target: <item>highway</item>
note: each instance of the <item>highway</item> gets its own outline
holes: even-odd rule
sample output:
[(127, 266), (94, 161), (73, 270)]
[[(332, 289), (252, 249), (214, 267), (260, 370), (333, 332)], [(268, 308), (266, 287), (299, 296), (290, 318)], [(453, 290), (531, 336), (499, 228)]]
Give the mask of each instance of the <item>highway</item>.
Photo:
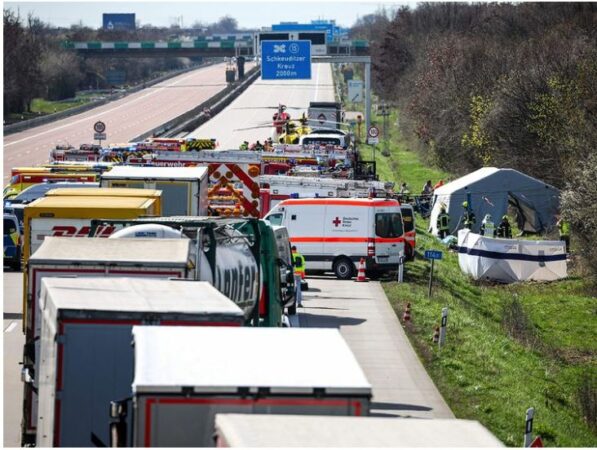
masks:
[(245, 140), (251, 143), (258, 140), (262, 142), (272, 135), (272, 117), (280, 103), (286, 105), (291, 118), (296, 119), (307, 110), (310, 101), (334, 101), (334, 88), (331, 68), (330, 64), (313, 64), (311, 80), (290, 80), (268, 81), (257, 80), (242, 94), (230, 104), (227, 108), (200, 127), (188, 135), (192, 137), (216, 138), (219, 144), (219, 149), (238, 149), (239, 145)]
[[(378, 282), (358, 283), (351, 281), (340, 281), (330, 276), (309, 278), (310, 290), (305, 293), (304, 308), (299, 309), (298, 321), (302, 327), (329, 327), (338, 328), (350, 346), (373, 387), (372, 415), (393, 417), (452, 418), (453, 414), (423, 367), (400, 325), (381, 287)], [(155, 103), (155, 98), (169, 93), (184, 92), (207, 96), (222, 87), (216, 80), (223, 78), (223, 66), (216, 66), (193, 72), (169, 81), (174, 86), (186, 86), (180, 89), (157, 88), (140, 92), (108, 105), (73, 118), (23, 133), (9, 137), (5, 144), (5, 171), (14, 165), (38, 163), (47, 159), (47, 150), (70, 130), (73, 144), (76, 135), (83, 142), (87, 142), (84, 136), (91, 135), (93, 121), (101, 119), (107, 123), (109, 137), (111, 126), (122, 134), (110, 141), (123, 141), (166, 120), (177, 113), (166, 113), (167, 106)], [(313, 80), (302, 82), (271, 82), (257, 81), (225, 110), (203, 126), (193, 132), (194, 136), (215, 137), (220, 143), (220, 148), (236, 148), (244, 140), (252, 142), (269, 136), (274, 109), (267, 108), (282, 103), (291, 107), (306, 108), (311, 100), (334, 101), (334, 93), (330, 65), (317, 64), (314, 68)], [(4, 387), (4, 446), (18, 446), (20, 442), (19, 433), (22, 388), (19, 378), (23, 339), (21, 328), (21, 300), (22, 274), (4, 272)], [(134, 130), (124, 122), (123, 111), (130, 111), (134, 108), (152, 110), (146, 111), (153, 122), (145, 122), (140, 118), (128, 118), (138, 124)], [(213, 77), (210, 83), (214, 86), (197, 89), (195, 76)], [(264, 128), (241, 131), (230, 131), (234, 129), (255, 127), (264, 124)], [(290, 115), (296, 118), (303, 111), (289, 108)], [(22, 155), (23, 149), (28, 149), (29, 153)], [(193, 103), (204, 101), (197, 97)]]
[[(177, 76), (155, 85), (83, 113), (4, 137), (4, 161), (3, 182), (7, 183), (12, 167), (32, 165), (47, 162), (49, 151), (57, 144), (70, 144), (77, 147), (84, 143), (93, 143), (93, 124), (99, 120), (104, 122), (109, 143), (123, 143), (195, 107), (225, 88), (225, 64), (221, 63), (202, 68)], [(247, 67), (248, 71), (255, 63), (251, 63)]]
[(23, 386), (20, 379), (20, 373), (23, 347), (25, 339), (22, 330), (22, 301), (23, 277), (21, 273), (5, 271), (3, 275), (3, 397), (3, 447), (20, 447), (20, 423), (22, 415), (22, 402)]

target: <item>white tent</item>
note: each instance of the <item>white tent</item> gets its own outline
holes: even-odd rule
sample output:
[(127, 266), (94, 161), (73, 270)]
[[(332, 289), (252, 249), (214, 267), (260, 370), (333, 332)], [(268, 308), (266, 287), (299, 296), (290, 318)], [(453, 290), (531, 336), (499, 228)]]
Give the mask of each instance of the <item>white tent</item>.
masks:
[(502, 169), (486, 167), (444, 185), (434, 191), (434, 202), (430, 219), (430, 227), (433, 234), (437, 235), (437, 219), (442, 203), (446, 205), (450, 220), (450, 232), (454, 234), (465, 225), (461, 219), (464, 211), (462, 205), (463, 201), (468, 201), (470, 207), (476, 216), (476, 223), (472, 231), (478, 232), (482, 221), (485, 214), (491, 214), (497, 227), (503, 215), (507, 214), (509, 205), (515, 209), (519, 229), (530, 232), (542, 232), (548, 230), (555, 225), (555, 215), (559, 208), (560, 191), (554, 187), (534, 178), (512, 169)]
[(550, 281), (565, 278), (567, 274), (565, 243), (561, 241), (540, 241), (487, 238), (464, 229), (458, 232), (459, 265), (462, 271), (476, 279), (486, 279), (509, 283), (511, 282), (533, 280), (538, 281)]

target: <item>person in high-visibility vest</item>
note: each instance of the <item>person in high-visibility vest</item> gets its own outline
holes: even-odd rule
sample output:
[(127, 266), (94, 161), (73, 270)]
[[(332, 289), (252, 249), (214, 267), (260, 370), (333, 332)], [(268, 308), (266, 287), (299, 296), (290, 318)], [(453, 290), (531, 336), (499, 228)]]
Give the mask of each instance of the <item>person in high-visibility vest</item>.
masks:
[(463, 221), (464, 227), (470, 230), (472, 230), (473, 227), (476, 222), (476, 217), (473, 211), (469, 209), (469, 206), (468, 201), (464, 201), (462, 205), (464, 209), (463, 217)]
[(490, 214), (486, 214), (482, 222), (482, 224), (480, 228), (480, 233), (481, 235), (489, 237), (494, 238), (496, 234), (496, 229), (494, 223)]
[(446, 206), (442, 205), (439, 214), (437, 218), (437, 224), (436, 224), (438, 231), (438, 235), (440, 239), (444, 239), (449, 233), (449, 223), (450, 219), (449, 215), (446, 210)]
[(291, 246), (292, 254), (292, 260), (294, 268), (295, 295), (296, 301), (295, 299), (297, 307), (302, 307), (302, 297), (301, 282), (305, 275), (305, 260), (303, 256), (297, 250), (296, 246)]
[(566, 249), (566, 253), (569, 253), (570, 241), (570, 226), (568, 222), (560, 216), (558, 218), (557, 225), (559, 232), (560, 241), (561, 240), (565, 242)]

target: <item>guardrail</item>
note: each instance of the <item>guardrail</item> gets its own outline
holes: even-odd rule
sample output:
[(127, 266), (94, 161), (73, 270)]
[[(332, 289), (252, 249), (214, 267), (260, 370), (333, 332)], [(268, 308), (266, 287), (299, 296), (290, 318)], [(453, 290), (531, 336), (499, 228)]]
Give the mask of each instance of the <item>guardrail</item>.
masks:
[[(172, 137), (184, 132), (188, 132), (192, 131), (200, 126), (222, 110), (250, 86), (260, 75), (260, 67), (257, 66), (247, 72), (244, 80), (230, 85), (214, 96), (187, 112), (130, 140), (130, 142), (141, 141), (151, 136)], [(203, 112), (207, 107), (210, 111), (209, 115)]]

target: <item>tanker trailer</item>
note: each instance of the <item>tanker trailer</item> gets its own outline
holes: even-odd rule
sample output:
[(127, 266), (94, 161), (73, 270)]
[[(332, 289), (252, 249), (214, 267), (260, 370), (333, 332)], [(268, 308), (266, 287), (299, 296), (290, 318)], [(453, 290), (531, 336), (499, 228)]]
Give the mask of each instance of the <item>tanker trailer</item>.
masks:
[(271, 226), (262, 220), (252, 219), (173, 216), (175, 217), (147, 218), (136, 220), (98, 220), (93, 222), (89, 236), (93, 236), (96, 227), (117, 223), (125, 228), (113, 237), (172, 238), (189, 238), (193, 241), (191, 258), (194, 266), (190, 273), (192, 279), (210, 282), (221, 292), (232, 300), (243, 310), (246, 325), (257, 326), (281, 326), (284, 307), (292, 303), (294, 290), (291, 267), (287, 267), (288, 277), (282, 277), (280, 267), (285, 265), (278, 255), (275, 237)]

